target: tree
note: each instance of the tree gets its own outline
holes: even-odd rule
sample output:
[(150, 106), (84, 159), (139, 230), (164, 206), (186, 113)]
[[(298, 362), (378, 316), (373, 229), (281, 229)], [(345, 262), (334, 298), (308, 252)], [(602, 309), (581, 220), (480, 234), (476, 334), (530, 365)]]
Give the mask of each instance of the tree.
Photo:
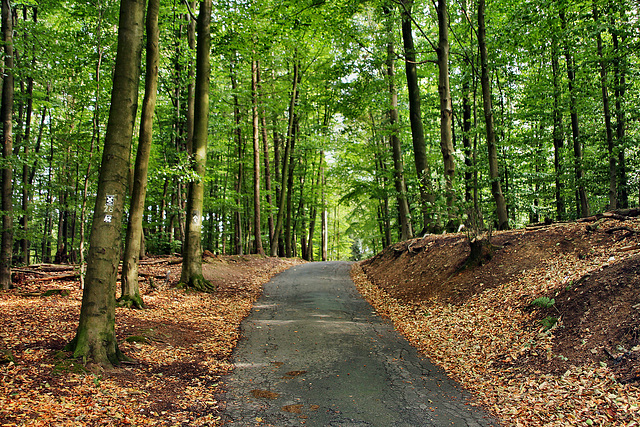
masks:
[(418, 176), (421, 199), (421, 205), (423, 217), (423, 228), (420, 234), (424, 234), (429, 230), (433, 231), (440, 227), (434, 221), (432, 213), (435, 200), (431, 178), (430, 166), (428, 162), (422, 119), (420, 89), (417, 77), (416, 53), (413, 40), (411, 10), (413, 4), (411, 0), (403, 0), (401, 3), (402, 31), (409, 102), (409, 113), (416, 171)]
[(202, 270), (202, 246), (201, 239), (204, 193), (204, 183), (207, 154), (209, 106), (210, 61), (210, 52), (211, 38), (210, 29), (212, 0), (202, 0), (200, 4), (197, 25), (196, 80), (195, 90), (194, 127), (192, 166), (196, 178), (190, 182), (187, 203), (187, 215), (185, 240), (183, 250), (183, 259), (181, 277), (181, 282), (187, 286), (203, 291), (215, 291), (215, 286), (203, 278)]
[(261, 237), (261, 216), (260, 193), (260, 130), (258, 106), (258, 72), (259, 66), (257, 60), (252, 60), (252, 101), (253, 135), (253, 161), (254, 175), (253, 179), (254, 201), (254, 244), (255, 252), (261, 255), (265, 255)]
[(13, 189), (12, 185), (13, 173), (12, 159), (13, 149), (13, 125), (14, 79), (13, 26), (10, 0), (2, 0), (1, 11), (4, 57), (4, 67), (0, 113), (0, 118), (3, 128), (2, 139), (3, 149), (2, 190), (1, 196), (2, 200), (2, 235), (0, 245), (0, 287), (7, 290), (12, 286), (11, 272), (13, 237)]
[(401, 240), (407, 240), (412, 238), (413, 234), (407, 197), (407, 193), (403, 169), (404, 170), (400, 140), (398, 136), (399, 119), (398, 116), (398, 98), (395, 80), (395, 55), (391, 32), (389, 31), (389, 39), (387, 44), (386, 74), (388, 81), (388, 87), (390, 102), (390, 106), (388, 111), (389, 119), (389, 139), (392, 152), (394, 167), (394, 179), (398, 208), (398, 212), (401, 228)]
[(488, 61), (488, 53), (486, 43), (485, 10), (485, 0), (479, 0), (478, 5), (478, 25), (477, 36), (481, 59), (481, 81), (483, 101), (483, 106), (485, 119), (490, 172), (491, 188), (495, 203), (498, 222), (498, 229), (502, 230), (509, 228), (506, 204), (504, 196), (502, 192), (499, 173), (493, 113), (491, 87), (489, 78)]
[(440, 143), (444, 166), (444, 172), (446, 185), (445, 189), (449, 220), (448, 229), (453, 232), (453, 214), (452, 210), (455, 196), (453, 187), (453, 183), (455, 172), (455, 164), (452, 129), (453, 109), (450, 90), (449, 73), (449, 36), (448, 32), (449, 24), (448, 12), (446, 0), (438, 0), (436, 8), (437, 10), (439, 34), (439, 41), (437, 49), (439, 76), (439, 82), (438, 86), (440, 101), (440, 124), (441, 136)]
[(97, 194), (90, 237), (90, 244), (87, 262), (87, 273), (81, 308), (79, 324), (75, 338), (65, 347), (73, 352), (73, 356), (92, 360), (95, 364), (107, 367), (118, 364), (125, 358), (118, 347), (115, 335), (115, 289), (120, 257), (121, 229), (128, 176), (133, 125), (137, 110), (138, 86), (143, 35), (145, 0), (121, 0), (118, 31), (118, 43), (109, 116), (101, 165), (99, 174)]
[(153, 134), (153, 120), (157, 91), (159, 52), (159, 33), (158, 26), (159, 0), (149, 0), (146, 19), (146, 32), (147, 36), (146, 55), (145, 91), (142, 108), (138, 147), (137, 152), (133, 178), (128, 225), (126, 234), (121, 283), (121, 296), (119, 300), (119, 304), (142, 309), (144, 305), (139, 289), (138, 276), (138, 267), (143, 237), (143, 219), (147, 185), (148, 166)]

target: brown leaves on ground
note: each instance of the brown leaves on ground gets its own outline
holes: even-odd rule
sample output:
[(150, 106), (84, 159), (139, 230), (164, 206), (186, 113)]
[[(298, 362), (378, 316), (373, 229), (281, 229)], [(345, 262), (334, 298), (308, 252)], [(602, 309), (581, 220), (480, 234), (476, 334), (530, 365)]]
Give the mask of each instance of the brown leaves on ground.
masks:
[[(606, 219), (595, 224), (558, 224), (544, 229), (498, 232), (491, 242), (499, 247), (491, 261), (482, 266), (459, 271), (469, 253), (465, 235), (431, 236), (397, 244), (375, 257), (355, 267), (352, 275), (360, 291), (380, 313), (392, 319), (398, 329), (421, 351), (474, 393), (480, 403), (510, 426), (572, 426), (576, 425), (635, 426), (640, 418), (640, 388), (638, 382), (640, 351), (640, 219), (620, 221)], [(534, 307), (529, 304), (540, 296), (556, 302), (547, 308)], [(550, 317), (558, 322), (548, 331), (544, 322)]]
[[(180, 266), (173, 258), (146, 260), (141, 264), (141, 278), (153, 278), (153, 288), (146, 280), (141, 282), (141, 291), (148, 310), (118, 308), (116, 314), (116, 332), (122, 351), (134, 361), (109, 371), (91, 372), (80, 361), (68, 359), (69, 355), (61, 350), (75, 336), (82, 294), (77, 281), (30, 281), (43, 275), (20, 270), (22, 281), (18, 289), (0, 292), (0, 425), (59, 426), (111, 426), (132, 425), (209, 426), (218, 424), (220, 377), (231, 370), (229, 358), (239, 336), (238, 326), (262, 291), (262, 285), (273, 276), (300, 261), (252, 256), (227, 256), (223, 257), (207, 257), (203, 269), (204, 277), (216, 283), (219, 291), (214, 294), (203, 294), (173, 289), (180, 275)], [(48, 296), (41, 296), (48, 289), (62, 289), (69, 292)]]

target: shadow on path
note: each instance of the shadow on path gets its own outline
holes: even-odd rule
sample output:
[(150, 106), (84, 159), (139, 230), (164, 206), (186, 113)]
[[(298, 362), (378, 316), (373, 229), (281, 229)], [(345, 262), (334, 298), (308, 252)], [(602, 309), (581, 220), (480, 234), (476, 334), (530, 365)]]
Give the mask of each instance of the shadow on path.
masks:
[(227, 409), (223, 417), (229, 425), (245, 426), (270, 425), (281, 427), (288, 426), (479, 426), (498, 425), (484, 413), (466, 403), (469, 397), (440, 369), (418, 355), (415, 349), (395, 331), (390, 323), (377, 316), (369, 304), (359, 296), (350, 278), (350, 264), (345, 262), (307, 263), (293, 267), (272, 279), (265, 287), (263, 296), (256, 304), (252, 313), (243, 323), (243, 336), (234, 354), (235, 368), (233, 374), (227, 377)]

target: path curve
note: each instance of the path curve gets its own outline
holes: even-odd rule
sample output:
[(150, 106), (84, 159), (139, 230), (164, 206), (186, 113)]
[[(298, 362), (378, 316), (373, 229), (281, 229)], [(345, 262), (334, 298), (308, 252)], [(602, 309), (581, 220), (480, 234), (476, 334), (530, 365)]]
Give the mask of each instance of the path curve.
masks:
[(379, 426), (481, 426), (498, 425), (484, 413), (466, 403), (469, 397), (437, 367), (419, 356), (414, 348), (394, 330), (391, 324), (377, 316), (369, 304), (361, 298), (350, 278), (350, 262), (323, 262), (295, 266), (275, 277), (265, 286), (263, 295), (242, 325), (243, 336), (234, 354), (235, 370), (226, 380), (227, 384), (225, 422), (235, 426)]

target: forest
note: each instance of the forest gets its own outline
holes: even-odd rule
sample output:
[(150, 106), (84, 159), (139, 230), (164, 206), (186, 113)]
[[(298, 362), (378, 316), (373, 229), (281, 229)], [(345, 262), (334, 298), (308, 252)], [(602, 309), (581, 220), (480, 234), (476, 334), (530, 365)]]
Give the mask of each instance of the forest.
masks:
[[(188, 253), (197, 239), (201, 250), (222, 254), (262, 253), (307, 259), (363, 259), (402, 239), (455, 230), (463, 224), (503, 230), (541, 221), (566, 221), (604, 211), (637, 206), (640, 202), (640, 147), (639, 78), (640, 28), (636, 1), (620, 1), (388, 0), (148, 1), (6, 1), (2, 2), (3, 57), (2, 92), (2, 287), (11, 286), (10, 267), (52, 262), (85, 263), (96, 215), (115, 207), (113, 241), (127, 242), (116, 253), (163, 254)], [(129, 98), (117, 98), (118, 54), (129, 55)], [(100, 189), (101, 166), (120, 185), (119, 196)], [(119, 162), (108, 164), (110, 140), (124, 150)], [(129, 123), (131, 130), (118, 133), (115, 127)], [(118, 123), (114, 110), (128, 110)], [(138, 234), (128, 234), (135, 223), (140, 223)], [(124, 6), (138, 8), (124, 17)], [(126, 38), (126, 27), (135, 30)]]

